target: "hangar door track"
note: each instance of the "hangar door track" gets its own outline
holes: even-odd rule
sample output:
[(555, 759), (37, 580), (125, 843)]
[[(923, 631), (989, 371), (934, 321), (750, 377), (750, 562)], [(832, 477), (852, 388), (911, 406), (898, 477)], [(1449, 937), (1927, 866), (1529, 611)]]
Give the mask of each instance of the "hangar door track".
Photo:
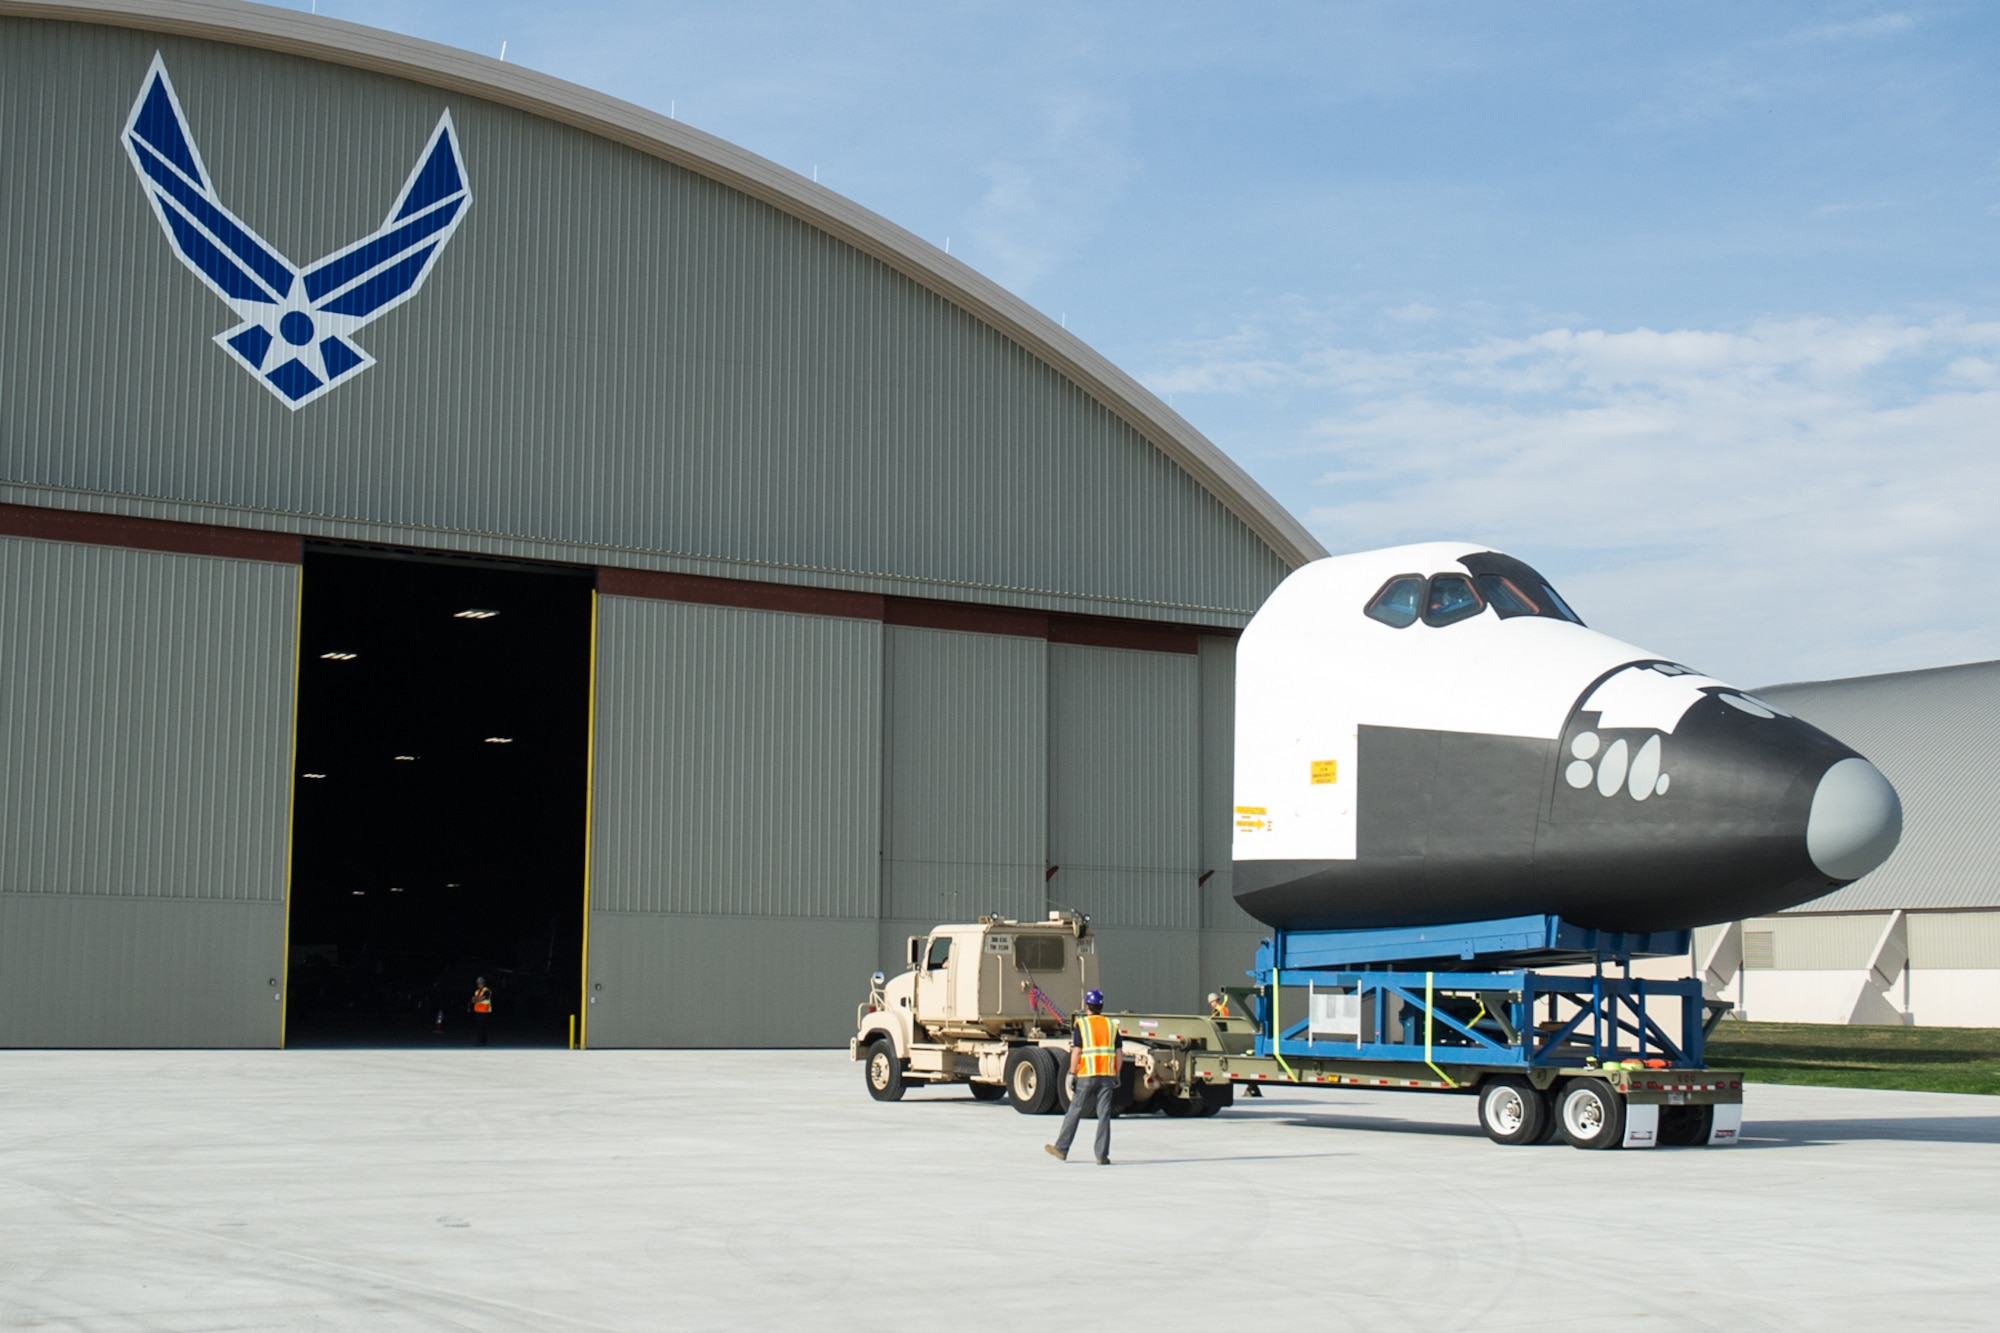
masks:
[[(563, 1045), (580, 990), (584, 900), (592, 585), (588, 573), (308, 548), (304, 561), (288, 976), (287, 1045), (468, 1046), (483, 1026), (492, 1045)], [(491, 1016), (478, 1021), (469, 1007), (479, 977), (493, 990)]]

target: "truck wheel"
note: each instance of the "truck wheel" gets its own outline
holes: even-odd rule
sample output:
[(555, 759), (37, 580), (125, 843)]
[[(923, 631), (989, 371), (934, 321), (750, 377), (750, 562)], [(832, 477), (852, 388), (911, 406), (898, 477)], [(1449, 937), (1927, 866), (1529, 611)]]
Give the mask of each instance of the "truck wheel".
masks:
[(902, 1063), (897, 1057), (892, 1043), (886, 1039), (878, 1039), (870, 1047), (863, 1067), (870, 1095), (877, 1101), (892, 1102), (901, 1100), (906, 1088)]
[(1233, 1105), (1233, 1083), (1212, 1083), (1198, 1084), (1191, 1099), (1195, 1107), (1195, 1116), (1204, 1118), (1211, 1117)]
[(989, 1102), (997, 1101), (1006, 1096), (1007, 1089), (1001, 1085), (976, 1082), (972, 1082), (967, 1085), (971, 1095), (976, 1101)]
[(1170, 1118), (1189, 1118), (1199, 1113), (1197, 1099), (1193, 1097), (1183, 1097), (1165, 1094), (1157, 1094), (1152, 1100), (1163, 1114)]
[(1003, 1069), (1004, 1095), (1019, 1113), (1033, 1115), (1046, 1114), (1055, 1108), (1059, 1081), (1056, 1075), (1054, 1057), (1041, 1047), (1018, 1047), (1009, 1053)]
[(1481, 1087), (1478, 1096), (1479, 1121), (1482, 1129), (1493, 1142), (1505, 1145), (1531, 1144), (1541, 1140), (1550, 1109), (1546, 1100), (1526, 1079), (1511, 1074), (1488, 1079)]
[(1658, 1140), (1661, 1146), (1676, 1147), (1705, 1146), (1713, 1130), (1714, 1110), (1713, 1105), (1662, 1106)]
[(1623, 1098), (1602, 1080), (1593, 1078), (1572, 1078), (1561, 1095), (1557, 1111), (1561, 1136), (1573, 1147), (1584, 1149), (1606, 1149), (1621, 1146), (1624, 1137), (1625, 1105)]

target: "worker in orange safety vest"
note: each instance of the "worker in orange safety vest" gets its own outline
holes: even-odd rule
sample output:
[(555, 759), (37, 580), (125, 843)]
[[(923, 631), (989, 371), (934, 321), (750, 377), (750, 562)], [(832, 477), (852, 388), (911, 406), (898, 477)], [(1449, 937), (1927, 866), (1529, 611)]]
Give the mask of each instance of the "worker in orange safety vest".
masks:
[(483, 1047), (488, 1046), (488, 1026), (493, 1007), (492, 992), (483, 976), (476, 979), (476, 986), (468, 1005), (473, 1015), (476, 1045)]
[(1065, 1161), (1085, 1109), (1094, 1105), (1097, 1122), (1094, 1146), (1097, 1165), (1109, 1165), (1110, 1126), (1120, 1069), (1117, 1021), (1102, 1015), (1103, 994), (1094, 988), (1085, 995), (1086, 1013), (1073, 1017), (1070, 1071), (1075, 1077), (1075, 1089), (1055, 1143), (1045, 1145), (1045, 1152)]

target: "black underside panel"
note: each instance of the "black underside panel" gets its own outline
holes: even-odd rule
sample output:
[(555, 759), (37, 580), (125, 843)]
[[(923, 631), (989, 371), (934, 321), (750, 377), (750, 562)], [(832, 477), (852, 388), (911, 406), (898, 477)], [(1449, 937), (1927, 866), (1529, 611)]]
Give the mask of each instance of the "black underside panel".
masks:
[[(1803, 832), (1814, 786), (1829, 764), (1852, 752), (1796, 719), (1757, 719), (1713, 701), (1699, 705), (1663, 743), (1670, 791), (1636, 798), (1626, 787), (1577, 786), (1563, 778), (1575, 734), (1595, 724), (1594, 713), (1574, 719), (1562, 742), (1363, 726), (1358, 735), (1357, 857), (1353, 860), (1235, 861), (1234, 895), (1247, 912), (1270, 925), (1296, 929), (1348, 929), (1555, 914), (1580, 925), (1618, 931), (1668, 930), (1749, 916), (1796, 904), (1833, 887), (1805, 855)], [(1635, 733), (1627, 741), (1634, 750), (1649, 737)], [(1598, 739), (1601, 753), (1618, 732)]]

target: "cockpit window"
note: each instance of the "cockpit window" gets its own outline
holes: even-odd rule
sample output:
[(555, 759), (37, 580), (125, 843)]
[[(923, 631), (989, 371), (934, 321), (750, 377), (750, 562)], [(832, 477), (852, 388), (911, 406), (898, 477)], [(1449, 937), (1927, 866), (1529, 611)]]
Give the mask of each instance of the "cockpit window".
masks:
[(1528, 593), (1523, 592), (1512, 580), (1500, 575), (1479, 575), (1474, 581), (1477, 589), (1500, 618), (1505, 619), (1517, 616), (1532, 616), (1542, 614), (1541, 609)]
[(1459, 575), (1441, 574), (1431, 578), (1423, 616), (1425, 623), (1435, 627), (1451, 624), (1478, 614), (1485, 605), (1470, 579)]
[(1404, 575), (1391, 578), (1366, 606), (1365, 615), (1396, 628), (1408, 627), (1417, 619), (1423, 596), (1424, 580), (1420, 575)]
[[(1475, 576), (1480, 590), (1491, 601), (1502, 618), (1524, 614), (1563, 620), (1582, 625), (1582, 621), (1546, 579), (1526, 563), (1502, 553), (1488, 551), (1462, 557), (1460, 563)], [(1517, 609), (1494, 590), (1496, 582), (1505, 584), (1518, 601), (1534, 608), (1530, 610)]]

